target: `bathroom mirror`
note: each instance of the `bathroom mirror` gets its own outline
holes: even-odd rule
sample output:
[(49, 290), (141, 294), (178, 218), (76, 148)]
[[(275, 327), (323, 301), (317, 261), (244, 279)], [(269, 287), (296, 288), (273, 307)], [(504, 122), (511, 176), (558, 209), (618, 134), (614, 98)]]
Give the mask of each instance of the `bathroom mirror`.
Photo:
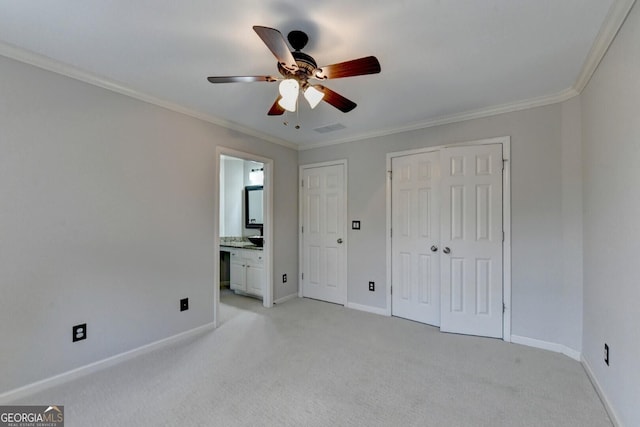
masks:
[(263, 185), (258, 185), (254, 186), (245, 186), (245, 228), (263, 228)]

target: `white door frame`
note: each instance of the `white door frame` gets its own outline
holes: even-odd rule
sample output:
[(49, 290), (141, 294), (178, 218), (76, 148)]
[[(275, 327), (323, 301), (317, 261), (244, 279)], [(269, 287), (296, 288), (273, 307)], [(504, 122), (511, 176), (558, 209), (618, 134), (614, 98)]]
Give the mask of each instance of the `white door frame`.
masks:
[[(299, 166), (299, 226), (299, 267), (301, 270), (304, 264), (303, 256), (304, 258), (303, 237), (302, 228), (304, 217), (303, 207), (304, 203), (304, 189), (302, 183), (302, 178), (306, 169), (329, 166), (342, 165), (344, 169), (344, 180), (343, 184), (344, 188), (344, 208), (345, 216), (343, 226), (343, 232), (344, 260), (345, 264), (343, 282), (343, 300), (345, 303), (345, 307), (348, 306), (348, 285), (347, 281), (348, 275), (348, 235), (347, 231), (348, 213), (348, 163), (346, 159), (317, 163), (302, 165)], [(303, 296), (302, 281), (302, 274), (305, 272), (299, 271), (298, 295), (301, 299)]]
[(392, 158), (438, 150), (448, 147), (470, 145), (502, 144), (504, 170), (503, 171), (503, 229), (504, 233), (503, 250), (503, 302), (504, 306), (503, 321), (503, 340), (511, 343), (511, 227), (510, 152), (511, 136), (493, 138), (433, 146), (398, 152), (388, 153), (386, 157), (387, 176), (386, 191), (386, 234), (387, 238), (386, 247), (387, 262), (386, 271), (386, 298), (387, 302), (386, 315), (392, 316), (391, 293), (391, 285), (392, 281), (391, 272), (392, 255), (391, 250), (391, 164)]
[(214, 327), (218, 326), (219, 317), (220, 289), (220, 178), (220, 160), (222, 155), (234, 157), (245, 160), (260, 162), (264, 164), (264, 225), (263, 229), (264, 241), (263, 253), (264, 259), (264, 273), (266, 277), (263, 299), (263, 306), (269, 308), (273, 306), (273, 259), (272, 255), (273, 239), (273, 160), (250, 153), (244, 152), (217, 145), (215, 162), (216, 180), (214, 187), (214, 211), (216, 215), (214, 223), (214, 309), (213, 317)]

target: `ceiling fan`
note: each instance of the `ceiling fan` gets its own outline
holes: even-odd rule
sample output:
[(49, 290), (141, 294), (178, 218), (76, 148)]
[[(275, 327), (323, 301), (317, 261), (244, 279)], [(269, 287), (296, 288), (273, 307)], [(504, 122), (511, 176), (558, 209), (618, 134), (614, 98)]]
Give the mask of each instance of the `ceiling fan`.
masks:
[(300, 91), (313, 109), (323, 100), (344, 113), (354, 110), (357, 104), (321, 84), (313, 84), (308, 80), (313, 79), (321, 81), (331, 79), (379, 73), (381, 69), (378, 59), (374, 56), (370, 56), (325, 66), (318, 67), (316, 61), (311, 56), (301, 52), (308, 42), (308, 35), (302, 31), (296, 30), (290, 32), (287, 37), (289, 44), (295, 50), (291, 51), (282, 34), (277, 29), (261, 26), (253, 26), (254, 30), (278, 60), (277, 66), (281, 77), (267, 76), (229, 76), (207, 77), (208, 81), (212, 83), (257, 82), (273, 82), (280, 81), (278, 97), (268, 112), (268, 115), (281, 115), (286, 111), (296, 111)]

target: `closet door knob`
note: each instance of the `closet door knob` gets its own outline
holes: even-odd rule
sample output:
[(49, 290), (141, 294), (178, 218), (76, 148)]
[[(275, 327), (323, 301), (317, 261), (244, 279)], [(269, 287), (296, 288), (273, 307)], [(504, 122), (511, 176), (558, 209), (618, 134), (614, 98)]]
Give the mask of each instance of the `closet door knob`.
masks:
[(443, 251), (445, 254), (449, 254), (451, 251), (449, 247), (445, 247), (443, 250)]
[(434, 246), (430, 246), (432, 247), (430, 248), (432, 252), (437, 252), (438, 248), (437, 246), (433, 245)]

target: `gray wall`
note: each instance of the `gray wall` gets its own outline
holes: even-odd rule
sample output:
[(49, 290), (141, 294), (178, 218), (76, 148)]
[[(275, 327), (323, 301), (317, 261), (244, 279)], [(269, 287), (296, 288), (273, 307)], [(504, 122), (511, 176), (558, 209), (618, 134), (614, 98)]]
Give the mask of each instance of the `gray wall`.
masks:
[[(213, 302), (214, 223), (219, 215), (214, 211), (215, 151), (217, 144), (274, 159), (274, 276), (276, 298), (297, 292), (295, 279), (284, 286), (275, 280), (286, 272), (292, 278), (297, 278), (297, 152), (15, 61), (0, 56), (0, 282), (2, 293), (0, 300), (0, 389), (1, 393), (211, 322)], [(87, 322), (89, 339), (78, 343), (71, 343), (71, 325)], [(179, 313), (178, 300), (189, 296), (190, 311)]]
[[(348, 159), (348, 220), (362, 220), (360, 231), (348, 230), (348, 302), (380, 308), (386, 307), (385, 283), (386, 279), (386, 259), (385, 162), (387, 153), (430, 146), (501, 136), (512, 136), (512, 334), (559, 344), (577, 351), (581, 350), (581, 314), (582, 300), (580, 276), (582, 270), (580, 245), (572, 240), (576, 231), (580, 231), (581, 194), (571, 192), (580, 181), (580, 163), (572, 156), (580, 151), (580, 104), (575, 99), (564, 103), (491, 117), (435, 127), (361, 141), (301, 151), (299, 155), (299, 164), (307, 164), (338, 159)], [(370, 280), (377, 282), (376, 292), (369, 292), (367, 285)]]
[[(614, 42), (581, 97), (583, 115), (584, 185), (584, 324), (583, 355), (623, 426), (640, 426), (640, 320), (640, 284), (638, 264), (640, 249), (640, 199), (638, 189), (640, 175), (640, 6), (636, 3)], [(605, 341), (610, 347), (610, 367), (603, 363), (603, 348)]]

